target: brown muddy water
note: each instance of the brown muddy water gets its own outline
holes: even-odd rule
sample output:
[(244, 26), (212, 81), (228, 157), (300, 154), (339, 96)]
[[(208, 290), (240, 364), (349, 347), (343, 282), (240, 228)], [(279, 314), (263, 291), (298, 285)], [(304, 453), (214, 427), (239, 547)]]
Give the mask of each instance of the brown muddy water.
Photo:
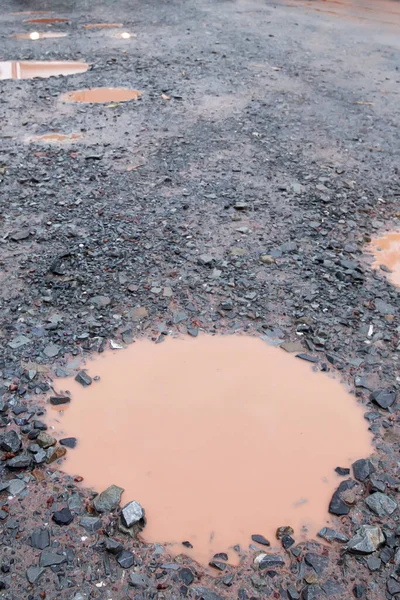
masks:
[(52, 133), (47, 134), (27, 137), (25, 141), (28, 143), (46, 143), (50, 144), (65, 143), (71, 143), (77, 141), (82, 138), (82, 135), (77, 133), (68, 134)]
[(385, 276), (395, 285), (400, 286), (400, 230), (387, 233), (371, 242), (371, 250), (375, 259), (373, 266), (375, 268), (385, 267)]
[(53, 39), (67, 37), (68, 33), (56, 32), (30, 32), (32, 33), (27, 33), (13, 34), (12, 37), (18, 39), (29, 39), (33, 41), (43, 39)]
[(0, 80), (11, 79), (27, 79), (36, 77), (45, 78), (53, 76), (65, 76), (83, 73), (88, 70), (90, 64), (74, 61), (6, 61), (0, 62)]
[[(87, 370), (91, 377), (101, 377), (84, 388), (71, 378), (56, 381), (57, 392), (69, 390), (73, 399), (63, 412), (50, 408), (47, 417), (59, 437), (77, 437), (77, 448), (69, 450), (62, 468), (71, 475), (83, 476), (85, 484), (100, 492), (112, 483), (124, 488), (123, 503), (137, 499), (146, 510), (147, 524), (142, 535), (147, 542), (173, 543), (171, 552), (189, 554), (206, 565), (215, 552), (228, 552), (230, 562), (238, 561), (233, 545), (248, 550), (252, 534), (262, 534), (274, 543), (276, 528), (287, 524), (294, 528), (296, 541), (314, 537), (317, 531), (329, 522), (327, 508), (333, 492), (339, 483), (334, 467), (347, 467), (356, 459), (368, 456), (372, 449), (363, 410), (339, 382), (322, 373), (314, 373), (309, 364), (256, 338), (245, 336), (203, 336), (193, 339), (168, 339), (159, 345), (143, 339), (125, 349), (109, 352), (87, 363)], [(194, 546), (191, 552), (180, 544), (187, 540)]]
[(98, 103), (121, 102), (136, 100), (143, 95), (141, 91), (122, 88), (91, 88), (93, 89), (79, 90), (65, 93), (61, 96), (61, 100), (65, 102)]

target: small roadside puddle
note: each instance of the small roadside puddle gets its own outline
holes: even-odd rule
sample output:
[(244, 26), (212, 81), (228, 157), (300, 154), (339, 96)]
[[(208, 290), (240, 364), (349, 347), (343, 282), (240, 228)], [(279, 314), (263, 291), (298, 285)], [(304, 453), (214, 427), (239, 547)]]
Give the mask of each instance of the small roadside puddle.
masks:
[(36, 77), (43, 78), (47, 78), (53, 76), (65, 76), (84, 73), (88, 70), (89, 64), (81, 62), (69, 61), (6, 61), (0, 62), (0, 80), (11, 79), (27, 79)]
[(53, 39), (67, 37), (68, 33), (56, 32), (30, 32), (32, 33), (27, 33), (13, 34), (12, 37), (18, 39), (28, 39), (32, 40), (49, 39)]
[[(256, 338), (245, 336), (218, 336), (202, 335), (195, 339), (167, 339), (159, 345), (143, 339), (122, 350), (110, 351), (87, 363), (87, 372), (93, 379), (86, 388), (72, 378), (56, 380), (57, 392), (71, 392), (71, 402), (48, 410), (47, 419), (60, 438), (74, 437), (78, 440), (75, 448), (68, 451), (62, 467), (68, 474), (83, 476), (85, 485), (101, 491), (113, 483), (124, 488), (123, 504), (136, 499), (145, 508), (147, 521), (142, 537), (149, 542), (174, 543), (169, 547), (173, 554), (188, 553), (206, 565), (215, 552), (228, 552), (230, 562), (237, 562), (236, 543), (247, 552), (253, 534), (265, 536), (274, 546), (276, 529), (281, 526), (292, 526), (296, 541), (311, 538), (328, 523), (328, 504), (340, 480), (334, 471), (336, 467), (349, 467), (353, 461), (372, 453), (371, 439), (362, 409), (339, 382), (323, 373), (314, 373), (309, 364)], [(191, 550), (182, 545), (185, 540), (194, 546)]]
[(377, 269), (381, 269), (389, 280), (395, 285), (400, 286), (400, 230), (389, 232), (382, 236), (373, 240), (370, 247), (375, 259), (373, 267)]
[(142, 93), (141, 91), (122, 88), (91, 88), (93, 89), (79, 90), (65, 93), (61, 96), (61, 100), (65, 102), (96, 103), (124, 102), (134, 100), (136, 100), (141, 97)]
[(52, 133), (47, 134), (28, 137), (25, 141), (28, 143), (46, 143), (50, 144), (65, 143), (71, 143), (77, 141), (82, 138), (82, 135), (77, 133), (68, 134)]

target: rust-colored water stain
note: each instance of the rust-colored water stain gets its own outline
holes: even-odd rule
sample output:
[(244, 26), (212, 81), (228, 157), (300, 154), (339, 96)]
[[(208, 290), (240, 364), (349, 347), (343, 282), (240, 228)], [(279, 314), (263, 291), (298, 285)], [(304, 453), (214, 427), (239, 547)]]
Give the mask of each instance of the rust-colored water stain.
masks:
[(235, 560), (234, 544), (248, 550), (252, 534), (262, 534), (273, 542), (277, 526), (288, 525), (294, 527), (296, 540), (314, 536), (317, 530), (328, 523), (328, 503), (338, 482), (335, 466), (348, 467), (353, 460), (370, 455), (371, 447), (367, 424), (355, 399), (335, 380), (322, 373), (313, 373), (309, 364), (256, 338), (244, 336), (204, 336), (194, 339), (168, 339), (161, 344), (141, 340), (124, 350), (111, 352), (88, 363), (88, 374), (101, 377), (85, 388), (72, 379), (57, 380), (57, 389), (71, 391), (72, 401), (62, 413), (51, 410), (48, 419), (61, 437), (75, 436), (78, 440), (77, 448), (69, 451), (63, 469), (70, 474), (83, 476), (85, 484), (101, 491), (112, 483), (125, 488), (123, 502), (138, 500), (146, 510), (147, 523), (142, 536), (149, 542), (176, 542), (171, 552), (189, 552), (180, 543), (187, 540), (193, 544), (192, 556), (205, 564), (215, 552), (228, 551), (230, 560)]
[(91, 88), (93, 89), (80, 90), (66, 93), (61, 96), (61, 99), (66, 102), (97, 103), (122, 102), (133, 100), (137, 100), (142, 94), (141, 91), (122, 88)]
[(9, 79), (27, 79), (36, 77), (45, 78), (53, 76), (64, 76), (83, 73), (87, 71), (90, 66), (86, 63), (71, 61), (6, 61), (0, 62), (0, 80)]
[(84, 28), (89, 29), (99, 29), (114, 28), (118, 28), (123, 27), (123, 23), (96, 23), (94, 24), (86, 24), (85, 23)]
[(35, 19), (29, 19), (24, 22), (31, 23), (40, 23), (44, 24), (61, 23), (65, 23), (69, 22), (69, 19), (65, 18), (39, 18)]
[(41, 135), (36, 136), (32, 136), (26, 139), (27, 142), (42, 143), (50, 143), (48, 144), (57, 143), (67, 143), (74, 142), (82, 138), (81, 134), (76, 133), (68, 134), (52, 133)]
[(400, 230), (396, 231), (390, 232), (376, 239), (372, 242), (371, 247), (375, 260), (374, 267), (378, 268), (382, 265), (387, 268), (386, 274), (389, 280), (395, 285), (400, 286)]
[(28, 39), (32, 40), (47, 39), (51, 39), (67, 37), (68, 33), (58, 32), (30, 32), (32, 33), (27, 33), (15, 34), (11, 37), (18, 39)]

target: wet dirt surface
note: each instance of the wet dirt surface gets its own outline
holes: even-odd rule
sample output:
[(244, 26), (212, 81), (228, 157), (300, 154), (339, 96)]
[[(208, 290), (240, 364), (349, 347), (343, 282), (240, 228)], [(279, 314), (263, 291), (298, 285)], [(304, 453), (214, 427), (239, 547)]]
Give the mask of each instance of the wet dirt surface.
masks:
[(15, 34), (11, 37), (15, 37), (17, 39), (29, 39), (33, 41), (43, 39), (56, 39), (65, 37), (69, 34), (61, 32), (30, 32), (32, 33), (27, 33)]
[(123, 23), (95, 23), (93, 24), (86, 24), (85, 23), (84, 28), (89, 29), (101, 29), (114, 28), (118, 28), (123, 27)]
[(92, 103), (128, 102), (126, 101), (136, 100), (142, 96), (142, 92), (140, 91), (121, 88), (94, 88), (92, 89), (72, 91), (62, 95), (61, 100), (65, 102)]
[(20, 79), (43, 78), (58, 76), (66, 76), (86, 72), (89, 67), (89, 64), (71, 61), (10, 61), (0, 62), (0, 80), (11, 79)]
[[(188, 540), (194, 547), (188, 554), (206, 566), (216, 552), (228, 552), (229, 562), (236, 561), (235, 544), (247, 552), (252, 534), (260, 532), (274, 543), (277, 527), (290, 522), (297, 539), (312, 539), (322, 527), (329, 524), (327, 507), (340, 480), (334, 470), (339, 465), (348, 469), (359, 456), (368, 456), (372, 451), (368, 426), (354, 398), (336, 381), (320, 373), (313, 373), (310, 364), (255, 338), (244, 336), (201, 336), (195, 340), (167, 340), (162, 345), (142, 341), (87, 363), (87, 374), (101, 378), (84, 388), (78, 381), (66, 379), (57, 382), (57, 392), (69, 391), (72, 399), (69, 405), (54, 407), (46, 419), (60, 438), (77, 437), (77, 448), (69, 453), (62, 468), (72, 476), (82, 475), (86, 484), (100, 492), (115, 482), (124, 489), (123, 503), (137, 499), (146, 509), (147, 524), (142, 536), (147, 542), (176, 542), (171, 550), (178, 555), (182, 550), (181, 541)], [(140, 430), (131, 435), (131, 425), (140, 422)], [(338, 447), (338, 435), (344, 442)]]
[[(398, 227), (399, 91), (398, 59), (400, 43), (395, 16), (356, 18), (311, 9), (306, 3), (264, 2), (257, 0), (162, 2), (81, 2), (4, 0), (1, 14), (2, 60), (83, 61), (93, 68), (72, 77), (1, 81), (0, 200), (0, 437), (0, 496), (0, 600), (27, 598), (54, 600), (170, 600), (182, 597), (205, 600), (266, 598), (339, 600), (397, 598), (400, 588), (399, 472), (398, 465), (400, 435), (398, 405), (400, 343), (398, 290), (368, 256), (371, 240)], [(237, 567), (205, 568), (184, 553), (176, 558), (166, 547), (146, 542), (135, 527), (125, 530), (117, 497), (105, 512), (98, 512), (91, 490), (59, 470), (62, 454), (74, 451), (41, 434), (53, 379), (75, 374), (83, 359), (139, 337), (159, 341), (170, 334), (231, 333), (240, 331), (267, 337), (277, 345), (296, 342), (318, 370), (334, 372), (348, 384), (360, 402), (373, 437), (374, 450), (369, 463), (360, 455), (331, 501), (331, 528), (312, 540), (301, 541), (296, 532), (273, 547), (258, 547)], [(142, 101), (87, 106), (59, 101), (61, 96), (74, 90), (111, 87), (142, 90)], [(69, 35), (49, 44), (11, 38), (12, 34), (37, 29), (12, 12), (48, 9), (65, 21), (48, 27)], [(84, 134), (79, 146), (55, 145), (46, 148), (25, 144), (25, 138), (50, 132)], [(117, 22), (137, 35), (132, 42), (115, 38), (112, 30), (84, 30), (83, 24)], [(399, 2), (383, 3), (397, 12)], [(133, 436), (141, 423), (131, 422)], [(327, 8), (317, 0), (312, 7)]]
[(75, 133), (69, 134), (51, 133), (41, 135), (28, 137), (26, 141), (30, 143), (30, 142), (39, 143), (50, 143), (48, 144), (57, 143), (70, 143), (75, 142), (81, 139), (83, 135)]
[(393, 231), (379, 237), (371, 243), (371, 249), (375, 259), (374, 267), (380, 268), (392, 283), (398, 286), (400, 285), (400, 231)]

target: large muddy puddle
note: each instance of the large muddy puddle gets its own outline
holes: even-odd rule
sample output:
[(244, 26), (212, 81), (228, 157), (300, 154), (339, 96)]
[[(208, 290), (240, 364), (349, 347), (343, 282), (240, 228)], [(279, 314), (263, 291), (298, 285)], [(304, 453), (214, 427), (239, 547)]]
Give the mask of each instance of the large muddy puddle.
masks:
[(141, 97), (142, 93), (141, 91), (122, 88), (93, 88), (91, 89), (79, 90), (65, 93), (61, 96), (61, 100), (65, 102), (97, 103), (122, 102), (136, 100)]
[(47, 78), (53, 76), (65, 76), (84, 73), (88, 70), (89, 66), (87, 63), (72, 61), (5, 61), (0, 63), (0, 80), (11, 79), (28, 79), (36, 77), (43, 78)]
[(400, 286), (400, 230), (387, 233), (371, 242), (371, 250), (375, 259), (374, 268), (381, 268), (385, 273), (388, 279), (395, 285)]
[[(207, 563), (215, 552), (228, 552), (230, 562), (237, 560), (235, 544), (248, 551), (252, 534), (264, 535), (274, 546), (277, 527), (287, 525), (293, 528), (296, 541), (314, 536), (319, 529), (328, 523), (328, 503), (340, 480), (334, 470), (337, 466), (349, 467), (354, 460), (369, 455), (372, 449), (363, 410), (339, 382), (322, 373), (314, 373), (309, 363), (270, 346), (258, 338), (243, 336), (203, 336), (193, 339), (168, 339), (160, 344), (140, 340), (126, 349), (107, 353), (88, 363), (87, 372), (94, 379), (87, 388), (71, 378), (56, 381), (57, 392), (71, 391), (71, 402), (60, 413), (49, 408), (48, 419), (59, 437), (77, 437), (77, 448), (69, 450), (62, 468), (69, 474), (83, 476), (85, 484), (100, 492), (113, 483), (124, 488), (123, 503), (137, 499), (146, 510), (147, 523), (142, 536), (149, 542), (173, 543), (172, 553), (191, 553), (199, 562)], [(181, 545), (185, 540), (193, 545), (192, 551)]]

